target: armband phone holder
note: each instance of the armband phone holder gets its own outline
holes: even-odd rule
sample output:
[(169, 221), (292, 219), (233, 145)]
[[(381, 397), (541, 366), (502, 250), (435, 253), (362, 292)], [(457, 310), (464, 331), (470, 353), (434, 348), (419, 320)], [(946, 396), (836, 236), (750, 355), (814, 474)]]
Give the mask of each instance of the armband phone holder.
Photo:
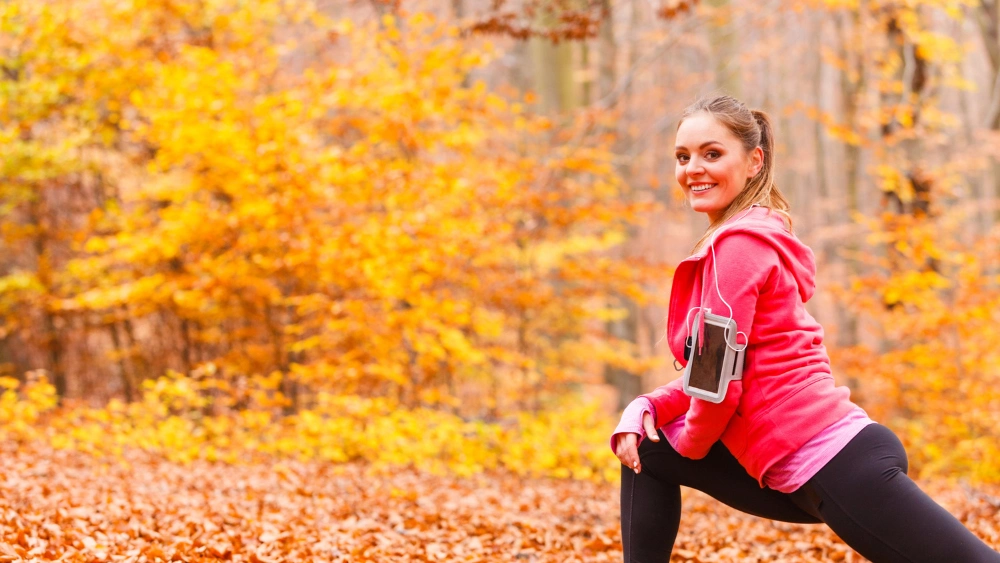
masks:
[[(690, 396), (714, 403), (721, 403), (724, 399), (730, 381), (742, 379), (742, 374), (746, 345), (737, 344), (737, 325), (733, 319), (704, 312), (704, 331), (692, 330), (692, 334), (688, 339), (690, 347), (686, 345), (685, 354), (688, 360), (683, 374), (683, 391)], [(699, 343), (699, 332), (703, 333), (704, 341)]]

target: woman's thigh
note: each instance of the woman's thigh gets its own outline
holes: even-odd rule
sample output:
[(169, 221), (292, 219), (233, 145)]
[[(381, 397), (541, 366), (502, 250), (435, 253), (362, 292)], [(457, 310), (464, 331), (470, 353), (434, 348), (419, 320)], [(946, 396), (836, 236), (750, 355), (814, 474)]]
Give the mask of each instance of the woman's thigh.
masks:
[(661, 432), (659, 443), (646, 439), (639, 446), (642, 472), (662, 482), (690, 487), (701, 491), (737, 510), (761, 517), (793, 523), (820, 523), (819, 519), (806, 512), (794, 503), (789, 495), (767, 488), (762, 488), (755, 478), (751, 477), (721, 442), (716, 443), (705, 458), (694, 460), (682, 456), (674, 450)]
[(892, 432), (881, 425), (873, 424), (863, 430), (815, 476), (800, 490), (812, 497), (823, 520), (849, 545), (870, 560), (880, 562), (939, 562), (1000, 563), (1000, 554), (991, 549), (919, 488), (906, 474), (907, 460), (903, 446)]

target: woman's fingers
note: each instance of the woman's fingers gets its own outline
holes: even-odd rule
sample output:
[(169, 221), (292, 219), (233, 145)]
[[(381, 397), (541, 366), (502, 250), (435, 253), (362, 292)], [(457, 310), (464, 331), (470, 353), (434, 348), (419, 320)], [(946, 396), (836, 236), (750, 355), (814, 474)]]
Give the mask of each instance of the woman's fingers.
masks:
[(623, 465), (630, 465), (631, 463), (630, 459), (628, 458), (626, 442), (627, 433), (625, 433), (616, 435), (616, 439), (615, 454)]
[(617, 438), (618, 441), (616, 449), (616, 455), (623, 464), (631, 468), (638, 474), (641, 470), (641, 465), (636, 447), (638, 435), (634, 433), (622, 433)]
[(655, 426), (652, 416), (648, 411), (643, 414), (642, 421), (643, 427), (647, 437), (654, 442), (658, 442), (660, 438)]

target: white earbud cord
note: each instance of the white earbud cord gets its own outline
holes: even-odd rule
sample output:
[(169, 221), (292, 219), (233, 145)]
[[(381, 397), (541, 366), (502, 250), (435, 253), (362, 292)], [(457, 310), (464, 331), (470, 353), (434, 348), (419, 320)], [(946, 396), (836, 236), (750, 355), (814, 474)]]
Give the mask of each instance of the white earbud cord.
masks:
[[(717, 294), (720, 300), (725, 304), (729, 311), (729, 321), (734, 320), (734, 312), (732, 307), (724, 298), (719, 287), (717, 261), (714, 245), (714, 240), (723, 229), (721, 228), (714, 233), (709, 243), (710, 249), (712, 253), (713, 267), (713, 275)], [(729, 337), (731, 333), (731, 327), (727, 322), (724, 334), (727, 347), (737, 352), (741, 352), (745, 350), (749, 342), (748, 335), (742, 331), (737, 331), (737, 339), (741, 333), (746, 341), (740, 349), (729, 344)], [(695, 311), (706, 311), (706, 307), (696, 306), (688, 310), (685, 321), (685, 326), (688, 330), (687, 340), (689, 341), (694, 331), (693, 322), (691, 318), (691, 313)], [(750, 206), (734, 223), (742, 219), (751, 212), (754, 207), (760, 206), (756, 203)], [(657, 346), (667, 334), (665, 334), (656, 342)], [(704, 286), (702, 292), (701, 302), (704, 303)], [(697, 316), (695, 316), (695, 321), (697, 321)]]
[[(732, 307), (723, 297), (719, 286), (717, 261), (716, 252), (714, 246), (714, 241), (723, 229), (719, 228), (713, 235), (709, 243), (710, 249), (712, 253), (713, 269), (713, 275), (717, 294), (722, 303), (729, 309), (729, 321), (734, 320), (734, 312)], [(739, 335), (742, 334), (745, 342), (741, 348), (735, 347), (729, 343), (729, 338), (731, 334), (731, 326), (727, 320), (727, 325), (725, 329), (725, 339), (727, 347), (737, 352), (741, 352), (745, 350), (749, 343), (748, 336), (745, 332), (737, 330), (737, 341)], [(755, 203), (750, 206), (734, 223), (742, 219), (751, 212), (753, 208), (760, 205)], [(703, 309), (703, 307), (696, 307), (691, 309)]]

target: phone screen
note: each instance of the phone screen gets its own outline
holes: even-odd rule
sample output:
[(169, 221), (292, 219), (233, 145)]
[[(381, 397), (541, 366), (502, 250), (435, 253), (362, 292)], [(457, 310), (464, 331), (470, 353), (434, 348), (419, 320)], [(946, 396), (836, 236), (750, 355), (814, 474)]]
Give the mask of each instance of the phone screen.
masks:
[[(726, 351), (725, 328), (716, 325), (705, 323), (704, 328), (704, 343), (695, 342), (695, 348), (691, 351), (689, 386), (713, 394), (718, 394), (720, 390), (720, 383), (722, 376)], [(698, 348), (701, 348), (701, 355), (698, 354)]]

